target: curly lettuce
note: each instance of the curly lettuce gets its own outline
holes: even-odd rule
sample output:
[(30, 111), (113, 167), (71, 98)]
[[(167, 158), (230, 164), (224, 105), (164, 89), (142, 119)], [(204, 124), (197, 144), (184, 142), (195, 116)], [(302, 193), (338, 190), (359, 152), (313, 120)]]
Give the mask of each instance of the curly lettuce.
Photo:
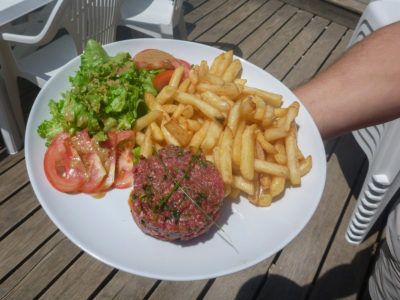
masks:
[(137, 119), (148, 111), (144, 101), (144, 92), (148, 92), (154, 95), (158, 94), (151, 83), (155, 73), (151, 71), (137, 69), (128, 53), (119, 53), (114, 56), (109, 56), (99, 43), (93, 40), (89, 40), (81, 57), (81, 65), (75, 75), (69, 78), (72, 88), (61, 95), (61, 99), (57, 102), (52, 99), (49, 103), (50, 112), (52, 116), (50, 120), (45, 120), (38, 128), (37, 133), (49, 143), (59, 132), (67, 132), (71, 134), (87, 128), (90, 135), (100, 141), (106, 140), (108, 131), (115, 129), (125, 130), (131, 129)]

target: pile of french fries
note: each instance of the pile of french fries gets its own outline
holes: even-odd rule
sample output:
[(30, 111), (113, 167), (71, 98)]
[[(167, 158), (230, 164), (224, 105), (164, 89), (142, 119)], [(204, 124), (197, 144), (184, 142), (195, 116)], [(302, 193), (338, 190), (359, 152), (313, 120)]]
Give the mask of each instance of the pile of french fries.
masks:
[(216, 56), (210, 67), (205, 59), (198, 65), (192, 66), (189, 77), (182, 80), (184, 70), (182, 66), (175, 70), (168, 85), (164, 87), (156, 97), (146, 93), (144, 98), (150, 112), (138, 119), (135, 126), (136, 132), (136, 142), (141, 148), (141, 154), (146, 157), (152, 156), (154, 149), (158, 150), (166, 144), (201, 149), (207, 160), (212, 161), (220, 172), (225, 185), (225, 196), (236, 200), (241, 192), (246, 194), (250, 202), (258, 206), (268, 206), (284, 192), (286, 186), (300, 186), (301, 177), (308, 173), (312, 166), (312, 156), (304, 157), (297, 144), (297, 127), (295, 119), (299, 111), (299, 103), (294, 102), (288, 107), (282, 108), (282, 96), (256, 88), (247, 86), (247, 81), (240, 78), (242, 67), (240, 60), (233, 58), (233, 51), (228, 51)]

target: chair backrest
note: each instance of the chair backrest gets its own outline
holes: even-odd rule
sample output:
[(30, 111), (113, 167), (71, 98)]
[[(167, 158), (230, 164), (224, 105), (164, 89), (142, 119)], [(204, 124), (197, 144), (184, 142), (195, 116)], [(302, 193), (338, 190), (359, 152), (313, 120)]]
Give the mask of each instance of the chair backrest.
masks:
[[(78, 53), (82, 53), (88, 39), (94, 39), (102, 44), (106, 44), (115, 41), (116, 27), (119, 19), (120, 7), (120, 0), (69, 0), (69, 5), (66, 9), (61, 24), (68, 32), (74, 40)], [(58, 0), (62, 2), (66, 0)]]
[(54, 37), (60, 28), (65, 28), (74, 41), (78, 54), (82, 53), (87, 41), (92, 38), (103, 44), (111, 42), (115, 40), (116, 28), (119, 19), (120, 9), (120, 0), (58, 0), (55, 4), (42, 30), (35, 36), (29, 36), (6, 33), (2, 33), (2, 38), (5, 40), (25, 44), (43, 45), (51, 41)]

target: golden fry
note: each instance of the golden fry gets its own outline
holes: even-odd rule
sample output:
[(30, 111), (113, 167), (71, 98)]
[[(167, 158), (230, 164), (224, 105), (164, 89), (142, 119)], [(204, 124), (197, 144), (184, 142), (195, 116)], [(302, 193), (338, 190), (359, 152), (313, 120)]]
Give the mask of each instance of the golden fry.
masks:
[(207, 134), (210, 123), (209, 121), (205, 121), (202, 125), (202, 126), (193, 136), (191, 141), (189, 145), (189, 147), (192, 147), (198, 149), (202, 143)]
[(165, 139), (164, 138), (163, 134), (160, 128), (155, 121), (150, 124), (151, 131), (152, 129), (152, 134), (151, 134), (153, 138), (156, 142), (161, 142)]
[(153, 145), (151, 137), (151, 133), (152, 131), (150, 126), (146, 128), (145, 135), (143, 146), (141, 148), (141, 155), (142, 155), (147, 158), (151, 156), (153, 151)]
[(299, 104), (298, 102), (294, 102), (289, 106), (288, 111), (285, 119), (285, 123), (283, 125), (284, 130), (289, 131), (290, 128), (293, 121), (294, 121), (298, 114), (299, 110)]
[(262, 98), (266, 103), (271, 105), (274, 107), (280, 107), (282, 104), (282, 96), (274, 93), (269, 92), (256, 88), (244, 86), (242, 93), (244, 94), (251, 95), (256, 95)]
[(289, 171), (288, 167), (266, 161), (262, 161), (256, 159), (254, 163), (254, 168), (256, 172), (267, 174), (284, 177), (287, 178), (289, 177)]
[(288, 134), (285, 130), (278, 128), (269, 128), (264, 131), (264, 136), (265, 140), (269, 142), (272, 141), (283, 138), (285, 138)]
[(199, 69), (198, 75), (200, 79), (204, 78), (208, 73), (209, 72), (209, 68), (207, 62), (208, 61), (202, 60), (200, 64)]
[(161, 106), (163, 111), (164, 111), (169, 114), (173, 114), (177, 108), (179, 106), (175, 104), (165, 104)]
[(183, 117), (188, 118), (186, 119), (192, 118), (192, 117), (194, 113), (194, 111), (193, 106), (189, 105), (186, 105), (181, 113)]
[(262, 123), (262, 127), (265, 128), (266, 128), (272, 124), (274, 120), (274, 108), (270, 105), (266, 105), (264, 119), (263, 117)]
[(236, 199), (240, 196), (241, 190), (233, 187), (231, 189), (231, 193), (227, 196), (231, 199)]
[(180, 145), (184, 147), (188, 145), (190, 141), (192, 136), (191, 135), (188, 131), (184, 129), (173, 119), (170, 120), (164, 124), (165, 127), (172, 136), (178, 141)]
[(240, 110), (241, 102), (239, 101), (237, 101), (233, 106), (229, 113), (227, 123), (227, 127), (229, 127), (233, 133), (234, 134), (235, 134), (239, 123), (240, 114)]
[(139, 131), (136, 134), (135, 138), (136, 142), (136, 144), (137, 144), (141, 147), (143, 147), (144, 142), (145, 138), (145, 134)]
[(135, 130), (138, 131), (140, 131), (149, 125), (156, 120), (161, 118), (163, 114), (162, 111), (154, 110), (155, 111), (151, 111), (142, 117), (136, 120), (135, 126)]
[(231, 50), (228, 51), (223, 54), (223, 58), (216, 67), (215, 75), (219, 76), (221, 77), (225, 72), (231, 63), (233, 58), (233, 51)]
[(174, 96), (176, 92), (176, 87), (171, 86), (167, 85), (160, 91), (156, 98), (157, 102), (162, 105), (173, 99)]
[(189, 130), (196, 132), (200, 129), (202, 125), (198, 121), (190, 119), (187, 119), (186, 122)]
[(221, 163), (220, 148), (217, 146), (213, 148), (213, 161), (215, 166), (221, 174)]
[(252, 126), (246, 126), (242, 136), (240, 164), (240, 170), (243, 177), (248, 180), (254, 180), (254, 171), (255, 149), (255, 129), (252, 124)]
[(262, 174), (260, 177), (260, 183), (263, 189), (265, 189), (265, 190), (270, 188), (272, 179), (271, 180), (271, 176), (266, 174)]
[(166, 142), (168, 143), (166, 144), (171, 144), (177, 146), (181, 146), (177, 139), (168, 131), (162, 122), (161, 127), (160, 127)]
[(255, 186), (253, 181), (251, 181), (247, 180), (240, 176), (233, 176), (233, 181), (232, 186), (244, 192), (249, 195), (254, 195), (255, 193)]
[(185, 107), (186, 106), (180, 103), (176, 109), (173, 113), (172, 118), (174, 119), (178, 119), (183, 111)]
[(258, 206), (262, 207), (266, 207), (271, 205), (272, 201), (272, 195), (268, 193), (261, 193), (259, 196)]
[(298, 162), (296, 156), (296, 140), (294, 136), (295, 135), (288, 135), (285, 139), (285, 143), (287, 159), (287, 165), (289, 169), (290, 176), (290, 180), (291, 184), (296, 186), (300, 185), (301, 181), (300, 170), (299, 172)]
[(242, 67), (241, 63), (239, 59), (236, 59), (232, 61), (232, 62), (228, 67), (224, 73), (222, 77), (222, 79), (226, 82), (231, 82), (235, 79), (237, 78), (242, 69)]
[(254, 102), (256, 106), (256, 109), (253, 116), (255, 120), (262, 121), (264, 117), (265, 113), (266, 104), (265, 103), (260, 97), (256, 96), (253, 99)]
[(209, 73), (212, 74), (216, 75), (218, 71), (220, 68), (219, 66), (225, 58), (224, 55), (224, 53), (222, 53), (215, 57), (212, 63), (210, 68)]
[(227, 102), (217, 95), (212, 92), (208, 91), (201, 93), (201, 98), (206, 102), (215, 108), (222, 112), (227, 112), (230, 110), (230, 106), (228, 102)]
[(276, 161), (277, 162), (282, 165), (286, 165), (287, 163), (287, 159), (286, 152), (284, 144), (279, 141), (275, 144), (275, 149), (276, 149), (278, 153), (275, 154), (274, 157)]
[(312, 166), (312, 158), (309, 154), (304, 160), (300, 161), (299, 166), (299, 170), (301, 177), (305, 175), (311, 170)]
[(232, 170), (232, 153), (233, 135), (231, 129), (227, 126), (222, 134), (221, 146), (220, 151), (221, 155), (220, 156), (220, 169), (223, 181), (227, 184), (232, 184), (233, 179)]
[(191, 82), (189, 78), (187, 78), (183, 80), (180, 84), (177, 90), (179, 92), (187, 92), (188, 89), (190, 84), (191, 84)]
[(175, 97), (177, 101), (184, 104), (191, 105), (199, 110), (204, 114), (210, 118), (218, 121), (223, 122), (225, 118), (224, 117), (222, 113), (212, 106), (193, 95), (187, 93), (179, 92), (178, 92)]
[(273, 111), (274, 116), (279, 118), (284, 117), (287, 115), (288, 110), (289, 109), (285, 108), (277, 107), (279, 108), (274, 108)]
[(256, 105), (254, 101), (252, 96), (248, 96), (241, 100), (240, 111), (240, 117), (243, 119), (248, 120), (252, 120), (256, 107)]
[(265, 160), (265, 154), (263, 149), (260, 144), (256, 141), (255, 148), (255, 158), (261, 160)]
[(244, 130), (246, 126), (246, 124), (243, 120), (239, 125), (235, 135), (234, 138), (233, 144), (232, 155), (233, 164), (238, 168), (240, 168), (241, 155), (242, 135)]
[(198, 66), (197, 68), (190, 70), (189, 74), (189, 78), (190, 82), (194, 85), (198, 85), (197, 84), (199, 80), (198, 71)]
[(171, 77), (169, 82), (169, 86), (176, 88), (178, 88), (179, 85), (181, 81), (183, 75), (184, 69), (184, 67), (182, 66), (176, 67)]
[(270, 188), (270, 192), (273, 198), (274, 197), (275, 197), (282, 193), (284, 191), (286, 183), (286, 179), (284, 177), (274, 176), (271, 181)]
[(221, 77), (208, 73), (201, 79), (201, 83), (206, 83), (214, 85), (220, 86), (224, 85), (225, 82), (224, 81)]
[(258, 131), (256, 135), (256, 139), (257, 141), (260, 145), (265, 151), (266, 152), (271, 154), (275, 154), (278, 152), (273, 145), (266, 140), (263, 134), (259, 131)]
[(207, 133), (201, 145), (202, 150), (206, 152), (210, 151), (217, 143), (219, 139), (219, 137), (222, 131), (222, 127), (219, 122), (213, 121), (209, 125)]
[(232, 83), (226, 83), (223, 85), (217, 85), (205, 83), (199, 83), (197, 86), (197, 91), (202, 92), (210, 91), (220, 96), (225, 95), (231, 98), (232, 99), (236, 99), (240, 94), (240, 92), (236, 84)]

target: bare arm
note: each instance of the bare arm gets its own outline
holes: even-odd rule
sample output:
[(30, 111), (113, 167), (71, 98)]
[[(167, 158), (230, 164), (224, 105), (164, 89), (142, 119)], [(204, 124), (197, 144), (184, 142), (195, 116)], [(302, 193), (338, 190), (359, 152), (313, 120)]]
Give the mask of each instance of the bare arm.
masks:
[(305, 105), (312, 115), (320, 131), (323, 138), (329, 138), (356, 129), (388, 121), (400, 117), (400, 21), (378, 30), (350, 49), (336, 62), (326, 70), (307, 83), (295, 89), (294, 92)]

